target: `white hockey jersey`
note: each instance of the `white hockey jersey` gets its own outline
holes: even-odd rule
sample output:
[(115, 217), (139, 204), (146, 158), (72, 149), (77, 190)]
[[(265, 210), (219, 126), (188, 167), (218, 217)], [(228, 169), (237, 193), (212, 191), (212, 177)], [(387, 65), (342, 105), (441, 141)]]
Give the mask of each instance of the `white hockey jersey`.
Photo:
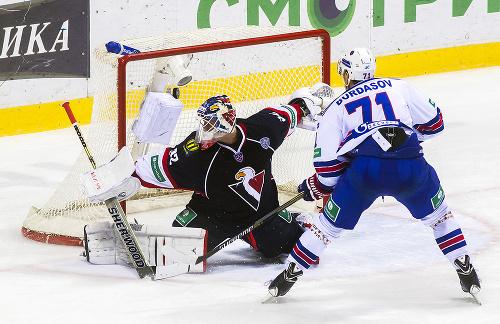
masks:
[(375, 78), (359, 83), (336, 98), (319, 120), (314, 156), (314, 165), (319, 182), (327, 190), (332, 189), (337, 182), (338, 178), (344, 171), (348, 164), (348, 160), (343, 155), (351, 151), (380, 128), (384, 127), (406, 125), (408, 136), (413, 132), (417, 134), (419, 141), (424, 141), (440, 133), (444, 128), (441, 112), (437, 106), (426, 96), (403, 80), (390, 78)]

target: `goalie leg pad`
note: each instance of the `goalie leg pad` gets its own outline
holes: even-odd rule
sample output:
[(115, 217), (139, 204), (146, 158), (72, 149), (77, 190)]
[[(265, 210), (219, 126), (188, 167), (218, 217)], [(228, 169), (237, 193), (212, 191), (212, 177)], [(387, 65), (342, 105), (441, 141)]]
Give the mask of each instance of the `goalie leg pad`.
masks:
[(177, 233), (167, 237), (157, 237), (157, 246), (161, 248), (161, 253), (157, 253), (158, 258), (157, 258), (156, 263), (158, 266), (171, 264), (176, 262), (181, 263), (190, 263), (191, 265), (189, 272), (194, 273), (201, 273), (206, 271), (206, 260), (196, 265), (194, 264), (197, 258), (207, 252), (207, 236), (205, 230), (197, 228), (180, 227), (178, 228), (171, 228), (172, 232)]
[[(205, 229), (195, 228), (173, 228), (165, 226), (154, 226), (131, 224), (135, 234), (149, 264), (157, 267), (157, 274), (154, 279), (167, 278), (182, 273), (189, 272), (198, 273), (206, 271), (206, 261), (194, 266), (195, 259), (207, 252), (207, 235)], [(84, 239), (85, 255), (88, 262), (99, 265), (112, 264), (118, 264), (132, 266), (126, 250), (112, 222), (99, 222), (84, 226)], [(189, 268), (188, 263), (192, 263)]]
[[(100, 265), (113, 264), (117, 264), (133, 266), (119, 235), (115, 230), (114, 223), (110, 222), (100, 222), (89, 224), (84, 226), (84, 253), (89, 263)], [(147, 239), (148, 241), (147, 235), (138, 231), (134, 230), (139, 244), (146, 254), (148, 244)]]
[(189, 264), (179, 263), (173, 263), (173, 264), (162, 266), (157, 266), (156, 268), (156, 272), (153, 279), (155, 280), (159, 280), (168, 278), (176, 276), (182, 274), (190, 272), (190, 266)]

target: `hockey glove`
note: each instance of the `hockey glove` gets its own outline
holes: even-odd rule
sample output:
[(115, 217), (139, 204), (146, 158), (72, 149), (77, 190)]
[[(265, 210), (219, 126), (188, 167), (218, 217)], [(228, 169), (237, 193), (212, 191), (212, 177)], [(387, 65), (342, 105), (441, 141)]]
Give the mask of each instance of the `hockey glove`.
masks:
[(320, 82), (310, 87), (309, 90), (313, 96), (321, 98), (322, 100), (321, 106), (322, 112), (333, 102), (336, 97), (333, 89), (328, 85)]
[(314, 120), (316, 116), (321, 113), (322, 109), (321, 110), (322, 99), (311, 94), (309, 88), (300, 88), (293, 93), (290, 98), (289, 104), (294, 106), (294, 104), (298, 105), (301, 111), (302, 117), (308, 117)]
[(297, 189), (299, 194), (300, 193), (304, 192), (305, 194), (303, 198), (306, 201), (313, 201), (318, 200), (326, 196), (330, 195), (331, 191), (324, 189), (318, 181), (315, 173), (314, 175), (306, 179), (299, 185)]

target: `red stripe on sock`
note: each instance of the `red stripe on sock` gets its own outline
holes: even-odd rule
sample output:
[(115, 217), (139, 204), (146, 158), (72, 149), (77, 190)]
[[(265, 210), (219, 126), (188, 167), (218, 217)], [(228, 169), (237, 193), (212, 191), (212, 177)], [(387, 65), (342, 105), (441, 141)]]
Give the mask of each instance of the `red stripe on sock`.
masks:
[(310, 258), (305, 254), (295, 245), (293, 249), (296, 255), (300, 257), (302, 259), (307, 263), (310, 265), (314, 263), (315, 260), (313, 260)]
[(457, 236), (440, 244), (439, 245), (440, 249), (444, 249), (454, 244), (463, 240), (464, 240), (464, 236), (461, 234)]

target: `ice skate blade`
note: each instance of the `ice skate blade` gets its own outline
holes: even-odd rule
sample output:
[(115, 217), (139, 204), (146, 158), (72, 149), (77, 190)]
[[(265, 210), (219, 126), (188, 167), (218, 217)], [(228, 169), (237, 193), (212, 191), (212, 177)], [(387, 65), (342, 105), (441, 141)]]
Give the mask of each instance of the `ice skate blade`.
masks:
[(469, 291), (469, 292), (476, 302), (480, 305), (482, 305), (481, 301), (479, 297), (480, 288), (478, 286), (474, 285), (472, 285)]
[(278, 298), (274, 296), (269, 293), (266, 298), (262, 301), (262, 304), (264, 304), (277, 303), (278, 302)]
[(471, 295), (474, 299), (479, 305), (482, 305), (482, 303), (479, 297), (479, 292), (470, 292)]
[(288, 299), (283, 297), (284, 296), (275, 297), (269, 294), (262, 302), (262, 304), (284, 304), (288, 302), (290, 301)]

